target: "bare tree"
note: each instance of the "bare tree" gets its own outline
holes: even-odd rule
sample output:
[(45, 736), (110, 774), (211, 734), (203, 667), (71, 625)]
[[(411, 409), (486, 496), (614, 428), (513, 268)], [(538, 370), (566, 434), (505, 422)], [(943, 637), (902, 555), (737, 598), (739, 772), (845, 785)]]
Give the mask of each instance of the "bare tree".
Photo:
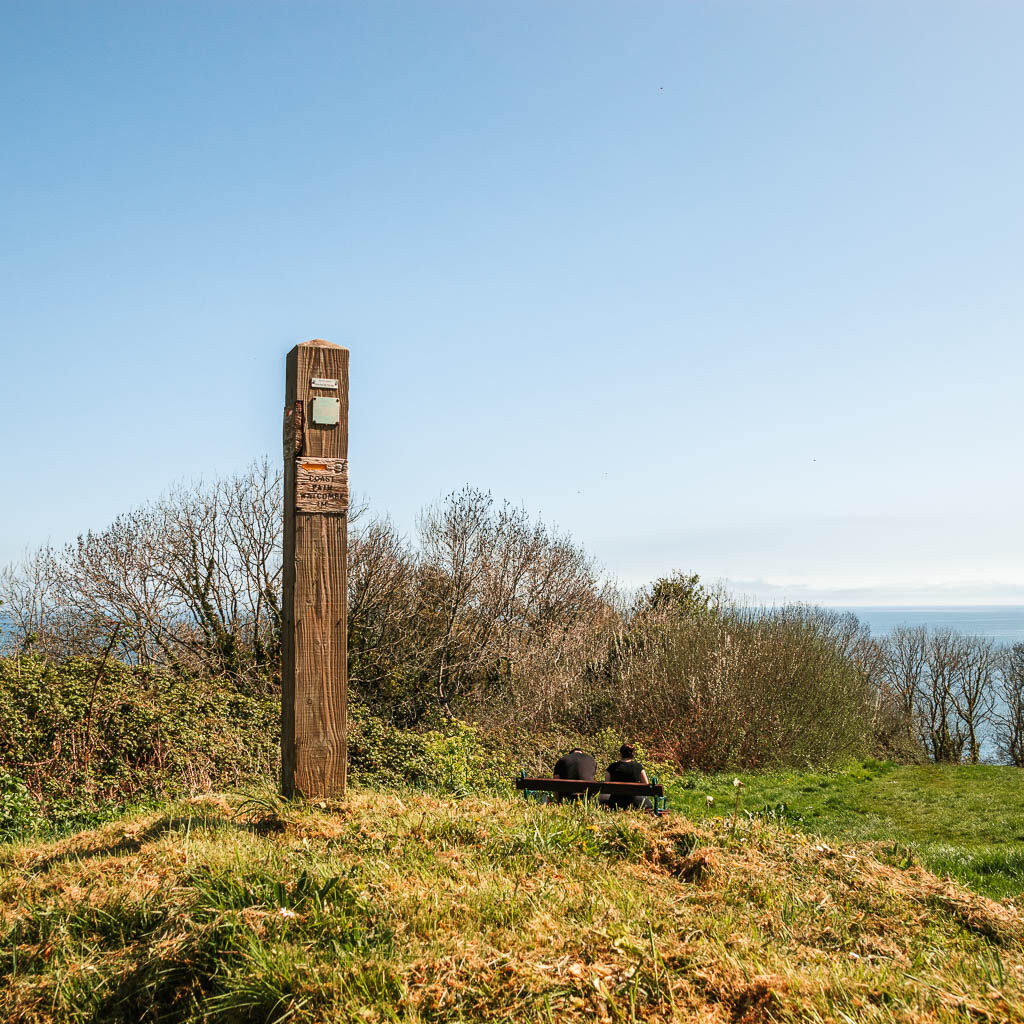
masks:
[(960, 664), (951, 693), (952, 702), (966, 737), (968, 761), (973, 764), (979, 763), (983, 729), (990, 724), (994, 706), (994, 679), (998, 666), (998, 656), (992, 641), (982, 637), (962, 637)]
[(174, 596), (155, 571), (154, 555), (159, 543), (159, 522), (151, 509), (140, 509), (120, 516), (104, 530), (86, 533), (60, 551), (53, 592), (58, 605), (64, 612), (63, 633), (66, 646), (78, 653), (87, 651), (116, 629), (119, 636), (118, 650), (123, 659), (136, 664), (149, 664), (159, 660), (165, 652), (163, 623), (173, 612)]
[(408, 542), (397, 533), (389, 520), (373, 518), (351, 533), (348, 548), (348, 601), (349, 679), (355, 694), (364, 700), (375, 713), (403, 721), (416, 718), (417, 692), (408, 680), (417, 674), (408, 667), (415, 647), (415, 594), (416, 560)]
[(955, 698), (968, 654), (965, 637), (951, 630), (939, 630), (929, 636), (926, 660), (927, 671), (922, 678), (917, 691), (917, 707), (923, 745), (934, 761), (960, 763), (969, 737), (957, 710)]
[(524, 511), (507, 503), (496, 508), (491, 495), (467, 487), (427, 510), (420, 519), (420, 549), (417, 576), (417, 620), (421, 647), (430, 661), (430, 672), (440, 706), (450, 710), (454, 700), (474, 695), (490, 699), (517, 678), (528, 692), (548, 667), (578, 658), (585, 628), (602, 622), (608, 605), (591, 559), (569, 537), (552, 533), (543, 523), (531, 521)]
[(281, 519), (281, 477), (264, 459), (243, 473), (209, 484), (178, 485), (151, 510), (157, 521), (157, 543), (151, 554), (150, 569), (174, 597), (174, 612), (161, 624), (170, 643), (166, 651), (207, 671), (238, 677), (251, 669), (267, 671), (277, 662), (280, 629)]
[(8, 654), (33, 648), (50, 657), (59, 657), (68, 654), (60, 640), (60, 628), (61, 610), (53, 592), (57, 568), (57, 559), (52, 548), (44, 546), (34, 552), (28, 552), (19, 560), (5, 567), (0, 574), (0, 601), (7, 623), (2, 639), (3, 651)]
[(264, 459), (242, 473), (208, 484), (179, 485), (157, 501), (120, 516), (105, 529), (86, 533), (60, 549), (44, 548), (0, 577), (0, 598), (6, 600), (16, 639), (23, 643), (34, 637), (42, 651), (56, 657), (103, 650), (110, 636), (117, 634), (117, 653), (126, 661), (138, 664), (161, 663), (238, 677), (248, 672), (269, 673), (278, 657), (281, 517), (280, 476)]
[(997, 747), (1003, 760), (1016, 767), (1024, 767), (1024, 642), (1003, 651), (1001, 657), (998, 691), (1001, 707), (995, 718)]
[(883, 643), (884, 657), (884, 688), (891, 700), (897, 715), (904, 725), (907, 740), (916, 742), (920, 736), (922, 725), (919, 712), (920, 694), (927, 689), (928, 655), (928, 633), (926, 627), (912, 627), (900, 626), (893, 630)]

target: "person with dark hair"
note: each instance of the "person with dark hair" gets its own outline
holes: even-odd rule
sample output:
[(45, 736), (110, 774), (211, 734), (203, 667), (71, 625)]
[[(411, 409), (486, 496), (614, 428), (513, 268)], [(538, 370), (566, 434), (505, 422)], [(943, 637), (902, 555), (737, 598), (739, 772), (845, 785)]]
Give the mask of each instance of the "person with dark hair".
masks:
[[(604, 781), (649, 784), (648, 776), (640, 763), (635, 760), (635, 747), (625, 743), (620, 746), (620, 760), (609, 765), (604, 776)], [(615, 794), (608, 797), (607, 803), (608, 809), (630, 808), (650, 809), (652, 805), (648, 798), (640, 796), (632, 796)]]
[[(573, 747), (569, 753), (560, 757), (553, 768), (553, 777), (559, 779), (586, 781), (595, 781), (597, 762), (591, 755), (584, 753), (580, 747)], [(578, 800), (580, 794), (565, 794), (569, 800)], [(560, 794), (559, 802), (563, 799)]]

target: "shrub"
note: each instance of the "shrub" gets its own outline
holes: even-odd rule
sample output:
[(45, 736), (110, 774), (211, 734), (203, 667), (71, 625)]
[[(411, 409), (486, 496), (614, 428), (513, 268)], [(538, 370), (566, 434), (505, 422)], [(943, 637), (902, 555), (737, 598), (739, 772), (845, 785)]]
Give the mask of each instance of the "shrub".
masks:
[(399, 729), (370, 714), (358, 704), (350, 708), (349, 759), (350, 779), (357, 784), (392, 789), (411, 787), (448, 794), (488, 791), (506, 791), (511, 788), (514, 769), (501, 752), (485, 745), (478, 729), (457, 720), (423, 733)]
[(868, 752), (873, 718), (873, 690), (849, 651), (841, 617), (818, 609), (794, 608), (766, 611), (710, 604), (695, 612), (689, 605), (655, 604), (638, 613), (610, 653), (604, 674), (619, 729), (646, 738), (651, 749), (684, 768), (716, 769), (835, 763)]
[(0, 771), (17, 776), (46, 817), (154, 796), (165, 796), (239, 784), (275, 772), (278, 754), (279, 700), (246, 692), (223, 680), (200, 680), (93, 659), (71, 658), (59, 663), (25, 655), (0, 660)]

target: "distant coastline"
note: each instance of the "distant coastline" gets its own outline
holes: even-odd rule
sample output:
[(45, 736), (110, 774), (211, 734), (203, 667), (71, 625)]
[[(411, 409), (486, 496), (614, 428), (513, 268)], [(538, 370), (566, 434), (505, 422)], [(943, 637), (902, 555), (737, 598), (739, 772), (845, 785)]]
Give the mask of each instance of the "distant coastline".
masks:
[(836, 610), (850, 611), (869, 626), (873, 634), (883, 636), (889, 633), (898, 626), (926, 626), (933, 629), (951, 629), (962, 633), (983, 636), (1002, 644), (1024, 643), (1024, 604), (1018, 605), (914, 605), (844, 606)]
[[(951, 629), (961, 633), (987, 637), (1002, 645), (1024, 643), (1024, 604), (1010, 605), (837, 605), (822, 603), (822, 607), (851, 612), (870, 627), (872, 635), (886, 636), (899, 626), (926, 626), (932, 629)], [(11, 619), (0, 610), (0, 638), (11, 626)]]

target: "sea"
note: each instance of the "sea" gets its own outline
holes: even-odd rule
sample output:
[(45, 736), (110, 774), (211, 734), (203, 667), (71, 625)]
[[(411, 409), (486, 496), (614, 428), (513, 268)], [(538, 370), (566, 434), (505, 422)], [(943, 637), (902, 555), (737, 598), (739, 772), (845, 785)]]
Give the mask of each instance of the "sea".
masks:
[[(873, 635), (884, 636), (899, 626), (925, 626), (931, 629), (950, 629), (961, 633), (982, 636), (994, 640), (997, 644), (1009, 646), (1024, 642), (1024, 605), (923, 606), (844, 606), (835, 610), (851, 612), (869, 626)], [(0, 610), (0, 641), (10, 626), (9, 618)]]
[(1024, 642), (1024, 605), (973, 605), (969, 606), (865, 606), (849, 607), (841, 610), (852, 612), (870, 627), (872, 634), (883, 636), (900, 626), (925, 626), (931, 629), (949, 629), (965, 634), (976, 635), (991, 639), (1002, 647)]

